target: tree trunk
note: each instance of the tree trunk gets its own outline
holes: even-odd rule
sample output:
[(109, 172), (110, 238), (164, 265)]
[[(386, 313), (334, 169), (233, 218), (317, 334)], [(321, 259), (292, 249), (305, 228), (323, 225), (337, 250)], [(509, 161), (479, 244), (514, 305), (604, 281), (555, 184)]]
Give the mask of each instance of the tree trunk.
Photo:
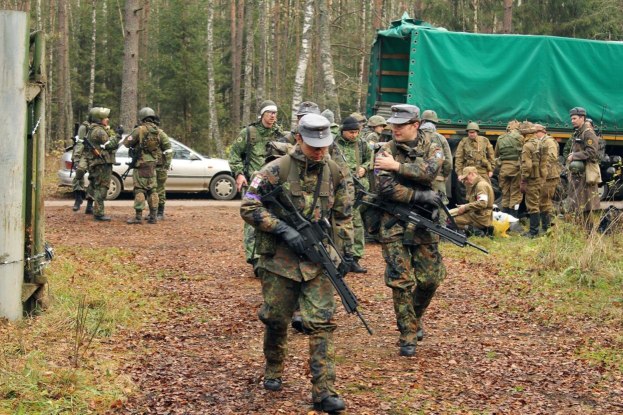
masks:
[(139, 49), (139, 55), (140, 69), (138, 74), (139, 78), (138, 83), (139, 87), (138, 98), (139, 107), (148, 106), (147, 98), (149, 71), (147, 63), (149, 40), (150, 0), (143, 0), (143, 5), (140, 22)]
[(268, 40), (270, 36), (268, 22), (268, 18), (269, 0), (260, 0), (257, 26), (260, 28), (260, 34), (259, 69), (256, 92), (257, 92), (257, 100), (259, 101), (267, 99), (266, 88), (268, 69), (268, 54), (269, 44)]
[(124, 13), (125, 21), (124, 53), (123, 66), (121, 96), (121, 104), (120, 123), (125, 126), (130, 126), (135, 125), (137, 118), (137, 105), (138, 73), (139, 21), (138, 13), (139, 9), (138, 0), (126, 0)]
[(217, 154), (221, 158), (225, 157), (224, 147), (221, 141), (216, 108), (217, 109), (215, 92), (213, 38), (213, 17), (214, 5), (212, 0), (208, 0), (207, 7), (207, 32), (206, 39), (207, 45), (206, 50), (208, 81), (208, 97), (209, 119), (209, 136), (214, 142)]
[(479, 29), (478, 28), (478, 20), (479, 4), (479, 0), (472, 0), (473, 12), (473, 31), (474, 33), (478, 33)]
[(513, 0), (504, 0), (504, 8), (503, 29), (503, 33), (508, 34), (512, 33), (512, 27), (513, 5)]
[(253, 96), (253, 64), (255, 59), (254, 44), (254, 35), (256, 26), (253, 21), (253, 7), (251, 3), (247, 3), (246, 18), (245, 26), (247, 33), (246, 35), (245, 56), (244, 85), (243, 110), (242, 121), (244, 126), (251, 122), (251, 111)]
[(92, 34), (91, 39), (92, 43), (91, 52), (90, 79), (89, 85), (88, 108), (92, 108), (94, 99), (95, 77), (96, 53), (96, 33), (97, 13), (96, 0), (92, 0)]
[(234, 126), (239, 126), (241, 122), (241, 104), (240, 100), (241, 94), (241, 70), (243, 46), (244, 12), (244, 0), (238, 0), (238, 4), (236, 7), (236, 2), (232, 0), (232, 34), (233, 38), (232, 47), (233, 47), (232, 54), (232, 122)]
[(361, 31), (360, 35), (361, 43), (359, 69), (357, 91), (357, 98), (356, 107), (357, 111), (362, 112), (362, 100), (364, 92), (363, 89), (364, 82), (366, 81), (366, 56), (368, 55), (366, 37), (369, 25), (367, 21), (366, 6), (366, 2), (362, 2), (361, 18), (362, 22), (360, 27)]
[(304, 19), (300, 52), (298, 57), (298, 61), (293, 90), (291, 121), (291, 126), (294, 130), (297, 121), (296, 112), (302, 100), (303, 89), (305, 81), (306, 72), (309, 60), (310, 40), (312, 31), (311, 30), (314, 13), (314, 0), (305, 0)]
[(383, 19), (382, 21), (383, 13), (383, 0), (374, 0), (374, 11), (373, 26), (375, 30), (378, 30), (382, 28), (383, 24)]
[(330, 19), (328, 7), (328, 0), (321, 0), (319, 3), (319, 26), (320, 48), (320, 54), (324, 84), (325, 104), (327, 108), (331, 109), (339, 121), (340, 108), (335, 79), (330, 37)]
[(70, 71), (69, 60), (69, 34), (68, 5), (67, 0), (58, 0), (58, 32), (59, 36), (58, 51), (58, 65), (57, 100), (58, 118), (57, 141), (62, 141), (71, 137), (73, 128), (73, 118)]

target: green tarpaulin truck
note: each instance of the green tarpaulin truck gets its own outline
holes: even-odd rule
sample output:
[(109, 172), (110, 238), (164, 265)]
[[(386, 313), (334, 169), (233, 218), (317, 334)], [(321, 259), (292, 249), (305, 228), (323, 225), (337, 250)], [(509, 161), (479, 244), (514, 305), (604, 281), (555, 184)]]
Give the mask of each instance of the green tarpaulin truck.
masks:
[(509, 119), (528, 120), (546, 125), (551, 135), (564, 142), (572, 132), (568, 109), (577, 106), (585, 107), (604, 137), (612, 154), (623, 154), (623, 42), (602, 41), (531, 35), (478, 34), (448, 31), (421, 21), (411, 19), (406, 15), (399, 21), (395, 21), (389, 29), (379, 31), (372, 48), (366, 110), (368, 114), (388, 115), (392, 103), (407, 103), (417, 105), (421, 110), (434, 109), (440, 118), (439, 131), (450, 138), (463, 136), (466, 123), (471, 120), (480, 124), (484, 134), (493, 140), (504, 132)]

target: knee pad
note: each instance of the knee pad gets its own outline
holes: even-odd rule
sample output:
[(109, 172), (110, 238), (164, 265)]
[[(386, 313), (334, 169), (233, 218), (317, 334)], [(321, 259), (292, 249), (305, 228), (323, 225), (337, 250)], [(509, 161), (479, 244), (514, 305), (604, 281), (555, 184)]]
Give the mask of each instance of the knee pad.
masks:
[(83, 179), (86, 172), (83, 170), (79, 168), (75, 170), (75, 177), (77, 180), (81, 180)]
[(146, 198), (145, 197), (145, 193), (141, 191), (138, 191), (135, 196), (135, 201), (141, 203), (145, 202)]

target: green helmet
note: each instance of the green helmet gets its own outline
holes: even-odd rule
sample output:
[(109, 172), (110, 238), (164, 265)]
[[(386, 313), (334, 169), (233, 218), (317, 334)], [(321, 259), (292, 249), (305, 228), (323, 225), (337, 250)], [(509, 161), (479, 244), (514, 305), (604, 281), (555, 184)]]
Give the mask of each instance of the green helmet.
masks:
[(138, 113), (138, 117), (139, 121), (143, 121), (145, 119), (150, 117), (155, 118), (156, 114), (154, 110), (148, 107), (144, 107), (140, 109)]
[(439, 121), (437, 114), (434, 110), (425, 110), (422, 114), (422, 120), (424, 121), (428, 121), (436, 123), (440, 122)]
[(368, 126), (373, 127), (382, 126), (386, 126), (387, 124), (385, 118), (379, 115), (375, 115), (370, 117), (367, 123)]
[(100, 122), (109, 117), (110, 111), (112, 111), (108, 108), (102, 107), (93, 107), (89, 112), (89, 116), (92, 121), (95, 122)]
[(585, 169), (585, 165), (584, 161), (580, 160), (575, 160), (571, 161), (568, 167), (569, 171), (570, 171), (575, 174), (579, 174), (584, 173)]
[(478, 132), (480, 132), (480, 130), (479, 125), (475, 122), (469, 122), (466, 127), (466, 131), (474, 130)]

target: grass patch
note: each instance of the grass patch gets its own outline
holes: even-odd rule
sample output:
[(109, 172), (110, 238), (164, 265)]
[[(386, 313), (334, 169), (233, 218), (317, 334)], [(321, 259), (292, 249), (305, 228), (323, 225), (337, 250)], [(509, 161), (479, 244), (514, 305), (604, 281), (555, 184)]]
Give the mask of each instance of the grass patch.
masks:
[(130, 379), (120, 372), (119, 363), (127, 352), (125, 346), (116, 344), (114, 337), (119, 330), (138, 330), (144, 316), (156, 307), (155, 301), (142, 291), (146, 286), (144, 276), (121, 249), (101, 249), (56, 247), (57, 257), (45, 271), (50, 283), (50, 306), (44, 313), (14, 323), (0, 322), (0, 413), (29, 414), (48, 414), (67, 413), (71, 414), (102, 413), (117, 405), (135, 388)]

